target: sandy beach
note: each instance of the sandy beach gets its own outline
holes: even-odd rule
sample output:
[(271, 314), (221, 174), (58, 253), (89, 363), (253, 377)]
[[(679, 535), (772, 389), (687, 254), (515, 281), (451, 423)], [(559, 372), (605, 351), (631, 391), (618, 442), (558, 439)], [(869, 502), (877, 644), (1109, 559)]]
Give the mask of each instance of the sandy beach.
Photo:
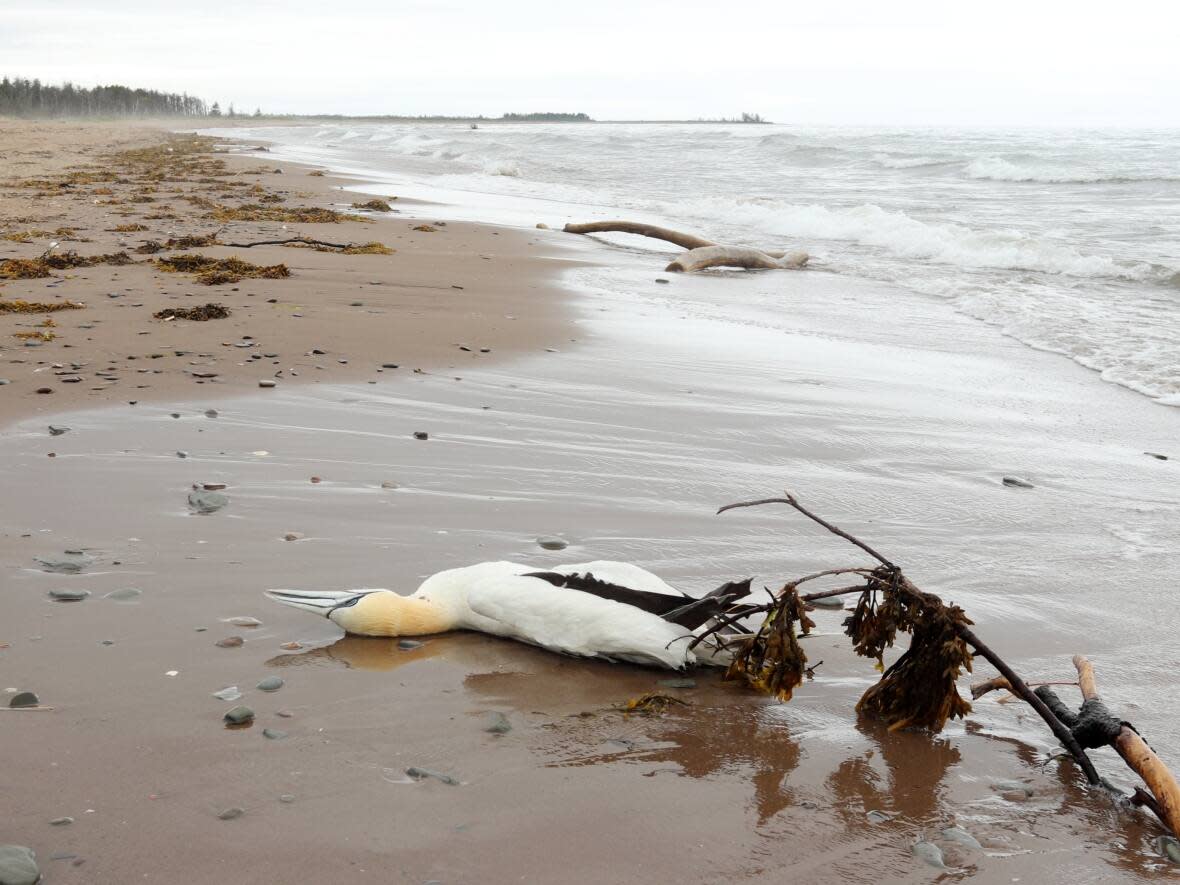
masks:
[[(158, 402), (209, 386), (221, 396), (256, 388), (262, 379), (285, 385), (375, 379), (386, 373), (419, 369), (459, 370), (473, 363), (561, 344), (561, 293), (542, 285), (557, 257), (519, 232), (461, 223), (433, 225), (429, 208), (411, 199), (391, 199), (394, 212), (355, 211), (351, 204), (369, 199), (339, 190), (346, 182), (291, 163), (285, 171), (246, 144), (235, 154), (198, 155), (206, 165), (197, 171), (169, 165), (165, 130), (126, 123), (5, 122), (1, 158), (9, 180), (0, 191), (0, 217), (4, 222), (0, 258), (35, 258), (57, 241), (57, 252), (89, 256), (125, 253), (131, 262), (54, 270), (49, 278), (4, 280), (0, 295), (7, 301), (84, 304), (84, 310), (0, 315), (0, 377), (10, 382), (0, 393), (0, 420), (102, 403)], [(395, 250), (391, 255), (345, 255), (279, 246), (200, 249), (212, 258), (236, 257), (261, 266), (287, 265), (290, 277), (205, 286), (190, 274), (164, 273), (152, 260), (186, 252), (184, 248), (145, 254), (135, 252), (147, 242), (218, 233), (224, 242), (252, 242), (301, 236), (344, 244), (378, 242)], [(218, 221), (190, 199), (212, 200), (218, 205), (332, 209), (351, 218), (337, 223)], [(202, 322), (157, 320), (152, 315), (168, 308), (190, 308), (213, 302), (229, 308), (227, 319)], [(146, 149), (166, 152), (143, 163), (123, 152)], [(14, 334), (51, 332), (50, 341), (16, 339)]]
[[(81, 163), (116, 169), (111, 153), (166, 144), (161, 129), (25, 122), (0, 129), (0, 152), (10, 179), (48, 184), (0, 187), (3, 231), (73, 229), (57, 249), (88, 255), (127, 251), (139, 264), (55, 269), (53, 277), (4, 281), (0, 301), (84, 302), (84, 309), (0, 317), (0, 574), (0, 689), (35, 690), (45, 710), (0, 713), (0, 746), (20, 748), (0, 774), (5, 840), (35, 848), (46, 882), (692, 882), (1165, 881), (1175, 877), (1155, 847), (1159, 831), (1148, 817), (1093, 795), (1031, 712), (991, 695), (940, 735), (889, 731), (852, 710), (877, 673), (849, 651), (841, 610), (817, 610), (807, 656), (823, 663), (785, 706), (705, 671), (679, 674), (565, 658), (480, 634), (427, 637), (420, 646), (342, 636), (333, 623), (265, 601), (264, 588), (412, 587), (435, 570), (497, 558), (544, 566), (602, 558), (639, 562), (696, 596), (725, 580), (754, 577), (756, 587), (859, 559), (850, 547), (781, 511), (713, 515), (718, 505), (792, 488), (827, 516), (890, 553), (916, 582), (963, 605), (998, 651), (1038, 678), (1070, 678), (1069, 654), (1092, 654), (1106, 692), (1167, 758), (1180, 758), (1180, 729), (1155, 699), (1168, 691), (1177, 660), (1169, 578), (1180, 509), (1173, 458), (1175, 411), (925, 299), (828, 272), (664, 281), (652, 255), (547, 231), (456, 222), (425, 193), (390, 194), (395, 212), (328, 224), (215, 220), (185, 195), (223, 204), (352, 209), (358, 183), (238, 145), (194, 158), (226, 164), (148, 184), (132, 177), (53, 188)], [(193, 251), (290, 268), (290, 277), (207, 286), (149, 263), (141, 242), (213, 233), (226, 243), (302, 235), (339, 243), (383, 242), (396, 253), (352, 255), (276, 246)], [(739, 293), (752, 302), (769, 285), (789, 331), (715, 322)], [(154, 312), (212, 302), (230, 307), (226, 320), (162, 322)], [(194, 515), (185, 497), (201, 483), (223, 485), (228, 507)], [(655, 716), (627, 715), (626, 701), (653, 690), (684, 701)], [(0, 240), (0, 257), (35, 258), (49, 245), (34, 235), (26, 243)], [(1104, 775), (1126, 790), (1131, 781), (1110, 749), (1094, 752)], [(249, 728), (226, 728), (222, 715), (238, 703), (256, 712)], [(914, 856), (917, 840), (939, 846), (944, 868)], [(12, 334), (39, 329), (55, 336), (32, 347)], [(432, 769), (454, 780), (408, 778), (407, 767)], [(561, 536), (566, 550), (541, 550), (541, 535)], [(59, 590), (89, 591), (79, 602), (54, 601)], [(1008, 474), (1028, 479), (1033, 489), (1004, 486)]]

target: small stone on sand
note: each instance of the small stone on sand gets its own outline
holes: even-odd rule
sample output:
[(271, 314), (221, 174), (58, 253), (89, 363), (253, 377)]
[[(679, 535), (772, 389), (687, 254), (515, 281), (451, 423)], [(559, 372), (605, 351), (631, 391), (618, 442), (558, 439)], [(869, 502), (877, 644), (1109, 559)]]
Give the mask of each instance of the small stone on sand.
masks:
[(1003, 485), (1011, 487), (1029, 489), (1036, 488), (1033, 484), (1025, 480), (1015, 477), (1009, 476), (1005, 476), (1002, 480)]
[(17, 708), (34, 707), (39, 706), (40, 702), (38, 696), (34, 693), (30, 691), (22, 691), (13, 695), (10, 700), (8, 706), (11, 708)]
[(555, 551), (565, 549), (568, 545), (567, 541), (557, 536), (548, 535), (537, 537), (536, 542), (542, 549)]
[(218, 647), (225, 648), (234, 648), (242, 646), (244, 642), (243, 638), (238, 636), (231, 636), (219, 640), (214, 644)]
[(428, 440), (428, 433), (423, 431), (416, 431), (413, 435), (414, 438), (418, 440)]
[(234, 725), (242, 725), (253, 721), (255, 714), (253, 710), (245, 706), (239, 705), (224, 713), (224, 720), (228, 723)]
[(244, 809), (237, 807), (222, 810), (217, 816), (219, 820), (227, 821), (236, 819), (244, 815)]
[(499, 735), (505, 734), (511, 731), (512, 727), (511, 723), (505, 714), (497, 711), (492, 713), (486, 718), (483, 730), (486, 732)]
[(41, 881), (41, 875), (35, 860), (34, 851), (24, 846), (7, 844), (0, 846), (0, 885), (34, 885)]
[(259, 682), (255, 687), (259, 690), (267, 692), (275, 692), (284, 686), (284, 680), (277, 676), (268, 676)]
[(288, 734), (280, 730), (268, 728), (264, 728), (262, 733), (264, 738), (272, 740), (280, 740), (286, 738)]
[(410, 766), (404, 771), (407, 775), (415, 780), (421, 781), (430, 778), (437, 780), (445, 784), (452, 785), (459, 785), (460, 781), (449, 775), (435, 770)]
[(90, 591), (77, 589), (56, 589), (49, 591), (49, 595), (53, 600), (61, 602), (74, 602), (83, 600), (90, 596)]
[(297, 532), (288, 532), (284, 534), (283, 539), (286, 541), (295, 541), (300, 540), (304, 538), (304, 534)]

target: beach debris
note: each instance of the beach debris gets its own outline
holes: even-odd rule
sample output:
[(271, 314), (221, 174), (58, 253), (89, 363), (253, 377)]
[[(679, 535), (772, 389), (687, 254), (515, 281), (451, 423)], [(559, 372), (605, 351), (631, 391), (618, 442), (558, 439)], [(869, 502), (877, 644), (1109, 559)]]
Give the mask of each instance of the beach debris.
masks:
[(249, 616), (235, 616), (223, 619), (223, 622), (242, 627), (257, 628), (263, 624), (259, 619)]
[(299, 650), (303, 648), (302, 644), (296, 641), (288, 641), (280, 644), (279, 648), (283, 650), (292, 651)]
[(672, 705), (689, 706), (688, 702), (670, 695), (654, 692), (648, 692), (636, 698), (628, 700), (623, 708), (625, 715), (637, 714), (646, 716), (663, 714)]
[(81, 601), (90, 596), (90, 591), (78, 589), (56, 589), (48, 591), (50, 598), (59, 602), (72, 602)]
[(285, 264), (266, 266), (251, 264), (235, 257), (219, 259), (195, 253), (182, 253), (165, 258), (156, 259), (155, 263), (160, 270), (171, 273), (187, 273), (196, 275), (196, 281), (205, 285), (216, 285), (241, 281), (246, 278), (257, 278), (274, 279), (290, 277), (290, 272)]
[(1165, 461), (1169, 460), (1169, 456), (1164, 454), (1153, 452), (1144, 452), (1144, 454), (1158, 460)]
[(239, 636), (231, 636), (215, 641), (215, 646), (222, 648), (234, 648), (241, 647), (244, 643), (244, 639)]
[(258, 381), (258, 386), (261, 388), (274, 388), (277, 386), (277, 382), (275, 380), (263, 379)]
[(253, 721), (255, 714), (253, 710), (248, 707), (243, 705), (239, 705), (234, 707), (225, 713), (223, 718), (225, 722), (231, 725), (244, 725)]
[(421, 781), (429, 778), (437, 780), (444, 784), (453, 785), (459, 785), (460, 781), (452, 776), (436, 770), (412, 766), (405, 769), (406, 775), (417, 781)]
[(894, 815), (884, 811), (874, 809), (867, 812), (866, 817), (870, 823), (878, 824), (890, 822), (894, 819)]
[(230, 702), (236, 701), (243, 696), (237, 685), (231, 685), (212, 693), (213, 697), (223, 701)]
[(1006, 486), (1011, 487), (1027, 489), (1036, 488), (1032, 483), (1020, 478), (1011, 476), (1004, 476), (1002, 479), (1002, 484)]
[(10, 698), (8, 706), (13, 709), (22, 708), (36, 707), (40, 705), (40, 701), (38, 697), (34, 692), (28, 691), (19, 691)]
[(272, 675), (264, 678), (255, 686), (258, 690), (266, 692), (275, 692), (282, 688), (284, 684), (284, 680), (280, 677)]
[(67, 426), (53, 425), (49, 425), (48, 430), (51, 436), (60, 436), (69, 432), (71, 428)]
[(244, 808), (236, 807), (232, 807), (219, 812), (217, 816), (219, 820), (226, 821), (237, 819), (245, 814)]
[(17, 299), (4, 301), (0, 299), (0, 314), (13, 313), (25, 314), (58, 312), (68, 310), (84, 309), (85, 305), (80, 303), (71, 301), (51, 302), (33, 302)]
[[(843, 626), (859, 655), (875, 660), (882, 677), (863, 694), (855, 710), (882, 720), (890, 730), (915, 727), (940, 732), (948, 720), (965, 716), (972, 706), (956, 690), (960, 674), (973, 671), (973, 658), (987, 660), (1003, 679), (989, 680), (988, 690), (1004, 687), (1028, 703), (1066, 749), (1091, 785), (1103, 783), (1085, 749), (1111, 745), (1148, 788), (1137, 788), (1130, 801), (1151, 811), (1175, 835), (1180, 835), (1180, 784), (1132, 726), (1112, 716), (1098, 697), (1090, 662), (1080, 654), (1073, 659), (1084, 703), (1077, 713), (1065, 706), (1047, 684), (1033, 689), (976, 635), (964, 610), (916, 587), (897, 566), (867, 544), (812, 512), (788, 492), (782, 497), (738, 502), (721, 507), (718, 512), (775, 504), (786, 505), (875, 559), (878, 565), (826, 569), (786, 583), (767, 603), (738, 603), (696, 635), (687, 647), (691, 650), (704, 641), (718, 643), (733, 655), (726, 676), (786, 700), (802, 681), (807, 659), (796, 638), (796, 624), (805, 636), (813, 625), (802, 606), (814, 598), (858, 594), (858, 602)], [(856, 575), (862, 584), (800, 596), (798, 588), (807, 581), (841, 575)], [(893, 646), (899, 632), (910, 632), (910, 646), (890, 667), (884, 668), (884, 650)], [(733, 625), (752, 616), (759, 625), (755, 633), (729, 641), (724, 637)], [(1009, 790), (1000, 788), (1004, 798), (1027, 799), (1032, 792), (1022, 783)]]
[(203, 413), (206, 418), (216, 418), (220, 415), (216, 409), (208, 409)]
[(428, 433), (423, 431), (417, 431), (413, 433), (413, 437), (417, 440), (427, 440), (429, 437)]
[(208, 218), (221, 222), (236, 221), (298, 223), (339, 223), (347, 221), (371, 223), (370, 219), (351, 213), (345, 213), (330, 209), (315, 207), (282, 207), (247, 204), (235, 207), (218, 204), (202, 196), (190, 195), (185, 199), (199, 208), (206, 210)]
[(665, 272), (693, 272), (720, 266), (754, 269), (800, 269), (808, 263), (809, 255), (805, 252), (789, 253), (722, 245), (695, 235), (643, 223), (617, 220), (579, 224), (566, 224), (563, 229), (567, 233), (584, 234), (617, 232), (665, 240), (688, 250), (665, 268)]
[(352, 208), (383, 212), (389, 212), (393, 211), (389, 203), (384, 200), (378, 198), (374, 198), (365, 202), (356, 202), (352, 203)]
[(218, 492), (200, 489), (190, 492), (187, 499), (191, 509), (200, 514), (208, 514), (213, 513), (227, 506), (229, 502), (228, 497)]
[(12, 844), (0, 845), (0, 882), (4, 885), (37, 885), (41, 880), (41, 874), (35, 859), (35, 853), (28, 847)]
[(194, 308), (166, 308), (153, 314), (154, 318), (166, 320), (182, 319), (201, 322), (216, 319), (221, 319), (229, 317), (231, 312), (226, 306), (216, 303), (208, 303)]
[(67, 826), (75, 822), (75, 818), (68, 816), (64, 816), (52, 819), (48, 822), (52, 826)]
[(262, 733), (264, 738), (272, 740), (279, 740), (287, 738), (289, 733), (268, 727), (263, 729)]
[(542, 549), (556, 551), (565, 549), (568, 545), (567, 541), (560, 537), (551, 535), (537, 537), (536, 542)]
[(283, 540), (290, 542), (300, 540), (304, 538), (304, 534), (297, 532), (288, 532), (283, 535)]

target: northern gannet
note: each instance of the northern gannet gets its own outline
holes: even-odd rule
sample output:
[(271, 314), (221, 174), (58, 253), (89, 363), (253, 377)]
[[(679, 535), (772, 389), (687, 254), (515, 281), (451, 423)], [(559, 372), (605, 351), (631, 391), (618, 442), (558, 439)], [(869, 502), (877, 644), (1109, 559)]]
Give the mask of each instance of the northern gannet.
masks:
[(564, 565), (548, 569), (502, 561), (446, 570), (430, 576), (408, 597), (383, 588), (342, 591), (267, 590), (268, 598), (327, 617), (350, 634), (380, 637), (416, 636), (458, 630), (470, 630), (512, 638), (565, 654), (679, 669), (698, 663), (714, 663), (710, 648), (687, 649), (695, 630), (749, 593), (749, 582), (727, 583), (699, 600), (674, 589), (657, 576), (630, 563), (603, 561)]

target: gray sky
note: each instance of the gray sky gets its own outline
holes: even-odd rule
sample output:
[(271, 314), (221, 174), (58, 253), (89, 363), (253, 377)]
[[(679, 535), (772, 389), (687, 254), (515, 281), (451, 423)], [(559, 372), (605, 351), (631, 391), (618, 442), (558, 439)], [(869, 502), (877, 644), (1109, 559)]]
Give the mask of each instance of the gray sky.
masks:
[(482, 0), (384, 0), (186, 0), (0, 0), (0, 73), (91, 85), (102, 82), (184, 91), (250, 111), (256, 106), (275, 112), (499, 114), (506, 111), (584, 111), (599, 119), (730, 116), (747, 109), (781, 122), (851, 124), (1180, 126), (1180, 3), (1127, 0), (1117, 3), (991, 0), (973, 3), (925, 0), (701, 3), (694, 0)]

